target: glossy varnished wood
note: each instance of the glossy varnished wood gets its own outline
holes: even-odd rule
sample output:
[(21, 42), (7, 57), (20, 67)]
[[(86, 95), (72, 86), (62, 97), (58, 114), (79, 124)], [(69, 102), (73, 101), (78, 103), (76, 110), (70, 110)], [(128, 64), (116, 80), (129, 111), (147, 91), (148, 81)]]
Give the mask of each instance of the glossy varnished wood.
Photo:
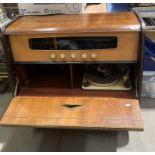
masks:
[(49, 33), (70, 33), (89, 32), (93, 32), (122, 31), (140, 31), (140, 26), (139, 22), (137, 18), (133, 12), (122, 12), (120, 13), (106, 13), (90, 14), (70, 15), (65, 15), (45, 16), (25, 16), (21, 17), (18, 19), (12, 24), (7, 28), (5, 33), (10, 35), (11, 34), (28, 34)]
[[(37, 73), (37, 69), (28, 69), (18, 66), (16, 69), (17, 76), (20, 81), (21, 86), (17, 97), (14, 97), (1, 120), (1, 124), (6, 125), (32, 126), (45, 127), (76, 128), (103, 129), (111, 129), (142, 130), (143, 126), (140, 114), (139, 103), (135, 98), (135, 93), (134, 86), (132, 91), (127, 92), (119, 91), (116, 92), (112, 91), (85, 91), (81, 89), (83, 74), (79, 75), (76, 68), (73, 73), (72, 67), (64, 70), (54, 69), (60, 73), (55, 74), (53, 69), (41, 72), (39, 68)], [(21, 17), (14, 22), (14, 23), (7, 27), (5, 33), (9, 35), (9, 39), (14, 60), (14, 62), (36, 62), (34, 61), (43, 62), (48, 62), (52, 61), (50, 57), (54, 51), (57, 56), (56, 61), (59, 61), (59, 54), (64, 52), (66, 56), (64, 61), (71, 61), (70, 54), (74, 52), (77, 56), (75, 61), (81, 61), (81, 54), (84, 52), (90, 54), (94, 52), (98, 55), (95, 60), (89, 59), (89, 58), (85, 61), (119, 61), (137, 61), (139, 41), (140, 25), (138, 20), (133, 12), (128, 12), (124, 13), (109, 13), (95, 14), (73, 15), (40, 16), (27, 16)], [(116, 36), (118, 40), (118, 45), (116, 49), (72, 51), (31, 50), (28, 45), (28, 39), (32, 37), (68, 37), (71, 36)], [(26, 70), (21, 72), (22, 69)]]
[(0, 122), (3, 125), (17, 125), (30, 126), (49, 127), (72, 128), (107, 129), (114, 129), (141, 130), (143, 129), (142, 120), (140, 114), (139, 104), (137, 100), (133, 99), (103, 98), (98, 98), (76, 97), (58, 97), (15, 97), (12, 101)]
[[(71, 34), (40, 34), (20, 35), (12, 35), (9, 37), (11, 45), (11, 47), (13, 55), (15, 61), (61, 61), (60, 54), (63, 53), (65, 54), (65, 58), (62, 60), (65, 61), (137, 61), (138, 50), (139, 44), (139, 32), (116, 32), (94, 33), (90, 32), (89, 34), (78, 33), (77, 35), (76, 32), (75, 32)], [(30, 49), (28, 42), (28, 39), (33, 38), (55, 37), (68, 37), (70, 36), (78, 37), (83, 36), (114, 36), (118, 38), (118, 43), (117, 48), (106, 49), (90, 50), (34, 50)], [(83, 60), (81, 57), (82, 53), (87, 53), (88, 57), (86, 60)], [(73, 51), (75, 55), (76, 53), (76, 58), (71, 60), (70, 56)], [(52, 60), (51, 60), (50, 55), (54, 53), (56, 55), (56, 59)], [(92, 52), (96, 54), (96, 58), (92, 60), (91, 56)]]

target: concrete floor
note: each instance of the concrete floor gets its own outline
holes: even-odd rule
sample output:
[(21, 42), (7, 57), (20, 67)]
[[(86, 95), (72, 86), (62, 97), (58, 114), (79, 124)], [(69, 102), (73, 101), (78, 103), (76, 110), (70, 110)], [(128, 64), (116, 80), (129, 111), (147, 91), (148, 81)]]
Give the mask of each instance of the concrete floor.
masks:
[[(0, 151), (4, 152), (11, 151), (37, 151), (35, 152), (42, 151), (83, 151), (101, 151), (99, 152), (106, 151), (110, 151), (114, 152), (115, 151), (119, 152), (128, 151), (155, 151), (155, 119), (154, 121), (155, 115), (155, 100), (151, 99), (143, 99), (141, 104), (142, 114), (145, 129), (144, 132), (133, 132), (121, 131), (117, 132), (109, 131), (90, 131), (82, 130), (48, 129), (39, 128), (23, 127), (6, 127), (0, 126)], [(7, 106), (12, 97), (10, 92), (5, 93), (0, 95), (0, 118), (4, 110)]]

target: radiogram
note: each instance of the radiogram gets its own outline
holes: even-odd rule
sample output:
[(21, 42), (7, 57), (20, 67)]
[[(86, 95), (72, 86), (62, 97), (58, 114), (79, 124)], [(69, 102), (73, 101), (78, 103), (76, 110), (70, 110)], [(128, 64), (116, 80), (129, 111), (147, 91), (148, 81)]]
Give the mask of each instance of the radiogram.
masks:
[(1, 120), (1, 125), (33, 126), (59, 128), (105, 129), (142, 130), (143, 125), (140, 113), (139, 101), (141, 86), (141, 74), (143, 54), (142, 51), (142, 24), (137, 16), (134, 12), (123, 12), (121, 13), (83, 14), (79, 15), (64, 15), (42, 16), (20, 16), (6, 27), (4, 31), (4, 40), (9, 46), (5, 51), (13, 94), (13, 98), (5, 112)]

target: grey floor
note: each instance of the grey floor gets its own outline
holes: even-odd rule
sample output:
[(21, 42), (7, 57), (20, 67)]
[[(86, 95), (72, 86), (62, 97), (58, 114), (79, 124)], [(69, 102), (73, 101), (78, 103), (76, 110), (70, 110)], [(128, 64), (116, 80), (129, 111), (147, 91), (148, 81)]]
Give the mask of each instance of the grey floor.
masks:
[[(151, 99), (143, 99), (141, 106), (142, 111), (142, 115), (144, 122), (144, 128), (145, 126), (144, 132), (133, 132), (121, 131), (117, 132), (111, 131), (97, 131), (75, 130), (45, 129), (41, 128), (21, 127), (6, 127), (0, 126), (0, 151), (4, 152), (9, 151), (49, 151), (92, 151), (115, 151), (119, 152), (128, 151), (155, 151), (155, 119), (154, 121), (155, 115), (155, 100)], [(0, 95), (0, 117), (2, 114), (12, 97), (11, 93), (7, 92)]]

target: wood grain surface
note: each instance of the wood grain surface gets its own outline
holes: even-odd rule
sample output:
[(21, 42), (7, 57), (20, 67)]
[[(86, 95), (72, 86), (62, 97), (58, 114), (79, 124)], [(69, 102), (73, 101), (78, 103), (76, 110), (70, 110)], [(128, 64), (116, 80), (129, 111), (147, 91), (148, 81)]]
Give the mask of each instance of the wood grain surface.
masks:
[(49, 127), (72, 128), (79, 128), (100, 129), (114, 129), (139, 130), (143, 129), (142, 119), (141, 118), (138, 100), (132, 99), (105, 98), (98, 98), (76, 97), (28, 97), (15, 97), (12, 101), (0, 122), (3, 125), (11, 125), (30, 126)]
[(140, 31), (140, 24), (137, 18), (133, 12), (123, 12), (119, 13), (114, 12), (116, 13), (106, 13), (90, 14), (70, 15), (64, 15), (44, 16), (25, 16), (21, 17), (9, 26), (7, 28), (5, 32), (7, 34), (28, 34), (49, 33), (70, 33), (89, 32), (93, 32), (122, 31)]
[[(12, 35), (9, 37), (11, 45), (11, 47), (13, 55), (15, 61), (49, 61), (47, 62), (54, 61), (137, 61), (138, 50), (139, 44), (139, 32), (115, 32), (95, 33), (83, 34), (81, 33), (75, 34), (75, 32), (71, 34), (44, 34), (16, 35)], [(83, 36), (113, 36), (117, 37), (118, 41), (118, 43), (117, 48), (105, 49), (100, 49), (94, 50), (96, 49), (82, 50), (36, 50), (30, 49), (28, 42), (29, 38), (34, 38), (55, 37), (65, 37), (74, 36), (78, 37)], [(84, 52), (88, 55), (87, 59), (82, 59), (81, 57)], [(71, 59), (70, 55), (73, 53), (77, 55), (75, 59)], [(65, 54), (65, 58), (63, 60), (59, 57), (62, 53)], [(53, 60), (50, 58), (51, 54), (55, 54), (56, 58)], [(92, 60), (91, 56), (93, 53), (96, 54), (96, 58)]]

